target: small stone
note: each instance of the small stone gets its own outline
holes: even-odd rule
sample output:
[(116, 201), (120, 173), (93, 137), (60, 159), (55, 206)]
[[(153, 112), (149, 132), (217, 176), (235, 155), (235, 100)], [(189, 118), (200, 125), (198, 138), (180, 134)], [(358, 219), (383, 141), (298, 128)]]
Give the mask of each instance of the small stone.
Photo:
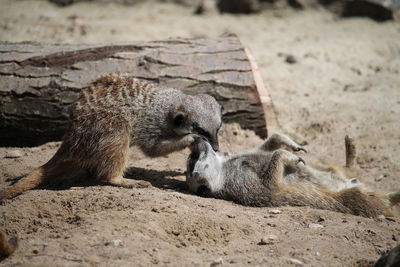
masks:
[(24, 153), (22, 151), (18, 150), (9, 150), (11, 151), (7, 151), (5, 155), (5, 158), (18, 158), (24, 155)]
[(280, 214), (283, 212), (281, 210), (277, 209), (273, 209), (269, 211), (269, 213), (274, 214)]
[(115, 246), (113, 247), (123, 246), (123, 241), (119, 239), (115, 239), (117, 240), (106, 241), (104, 244), (107, 246)]
[(222, 257), (220, 257), (214, 260), (210, 263), (210, 267), (217, 266), (217, 265), (221, 265), (223, 262), (223, 261)]
[(383, 175), (378, 176), (380, 177), (375, 178), (376, 183), (377, 182), (382, 181), (385, 176)]
[(379, 214), (378, 219), (383, 220), (385, 219), (385, 216), (384, 215), (380, 215)]
[(259, 243), (259, 245), (261, 245), (274, 244), (278, 239), (279, 238), (275, 235), (268, 235), (264, 237), (263, 237)]
[(152, 212), (159, 213), (159, 210), (157, 208), (153, 207), (151, 210)]
[(324, 228), (324, 226), (320, 224), (312, 223), (311, 223), (307, 226), (312, 229)]
[(286, 62), (290, 64), (294, 64), (297, 63), (297, 58), (296, 60), (295, 56), (291, 55), (287, 55), (285, 59), (285, 63)]
[(180, 232), (176, 230), (173, 230), (172, 233), (173, 234), (176, 236), (179, 236), (180, 234)]
[(301, 261), (297, 259), (293, 258), (287, 258), (288, 261), (293, 264), (298, 265), (302, 265), (305, 264)]

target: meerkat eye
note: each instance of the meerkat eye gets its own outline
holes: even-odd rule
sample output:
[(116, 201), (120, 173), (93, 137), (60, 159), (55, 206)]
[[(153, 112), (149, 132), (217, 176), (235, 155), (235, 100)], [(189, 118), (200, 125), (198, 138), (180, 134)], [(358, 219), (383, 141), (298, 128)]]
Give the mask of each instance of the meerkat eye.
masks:
[(208, 139), (212, 138), (211, 137), (210, 133), (205, 130), (198, 125), (197, 123), (193, 123), (193, 130), (199, 134), (200, 135)]
[(184, 115), (181, 113), (179, 113), (174, 117), (173, 122), (174, 127), (179, 128), (177, 127), (181, 127), (184, 123)]

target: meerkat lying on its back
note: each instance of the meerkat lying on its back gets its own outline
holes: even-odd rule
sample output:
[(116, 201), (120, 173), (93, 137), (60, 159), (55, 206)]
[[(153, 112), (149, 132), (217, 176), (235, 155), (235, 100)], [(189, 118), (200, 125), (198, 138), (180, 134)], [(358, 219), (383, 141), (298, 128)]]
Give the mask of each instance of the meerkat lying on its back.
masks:
[(127, 160), (129, 146), (136, 145), (147, 155), (151, 157), (161, 156), (187, 147), (197, 138), (203, 138), (210, 142), (214, 150), (218, 150), (218, 132), (221, 126), (221, 107), (212, 96), (201, 94), (193, 96), (187, 95), (178, 90), (169, 88), (161, 88), (149, 83), (125, 76), (115, 74), (102, 77), (83, 90), (83, 95), (73, 107), (69, 127), (57, 152), (48, 162), (34, 171), (16, 184), (0, 193), (0, 199), (11, 198), (48, 180), (75, 170), (83, 170), (87, 171), (101, 181), (109, 184), (127, 187), (134, 187), (138, 182), (122, 177)]
[(367, 217), (375, 217), (381, 214), (392, 215), (391, 206), (398, 204), (400, 200), (400, 192), (387, 195), (366, 191), (357, 179), (346, 179), (345, 174), (350, 173), (354, 163), (355, 153), (354, 146), (349, 138), (346, 138), (346, 146), (347, 164), (346, 168), (326, 166), (313, 167), (304, 165), (304, 160), (287, 150), (298, 151), (306, 150), (284, 135), (276, 134), (269, 137), (261, 147), (244, 153), (228, 157), (220, 156), (212, 150), (210, 144), (202, 140), (194, 143), (192, 152), (187, 161), (187, 183), (190, 191), (205, 196), (210, 196), (223, 199), (231, 200), (240, 204), (252, 206), (280, 206), (284, 205), (299, 206), (310, 206), (316, 208), (330, 210)]

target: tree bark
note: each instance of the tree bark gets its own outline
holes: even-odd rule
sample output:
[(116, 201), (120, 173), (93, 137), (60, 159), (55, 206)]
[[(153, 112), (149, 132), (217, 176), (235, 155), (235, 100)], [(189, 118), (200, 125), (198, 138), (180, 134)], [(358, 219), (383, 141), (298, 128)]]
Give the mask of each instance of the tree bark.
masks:
[(225, 123), (238, 122), (243, 128), (252, 129), (263, 138), (267, 136), (266, 123), (264, 112), (265, 105), (260, 97), (253, 71), (255, 62), (251, 63), (244, 48), (236, 36), (231, 35), (212, 39), (170, 39), (161, 41), (141, 42), (119, 45), (62, 45), (31, 43), (0, 43), (0, 146), (30, 146), (61, 139), (69, 117), (69, 108), (73, 102), (79, 98), (82, 89), (101, 76), (113, 72), (124, 72), (138, 78), (154, 82), (160, 85), (180, 89), (189, 94), (206, 93), (214, 96), (224, 108), (223, 119)]

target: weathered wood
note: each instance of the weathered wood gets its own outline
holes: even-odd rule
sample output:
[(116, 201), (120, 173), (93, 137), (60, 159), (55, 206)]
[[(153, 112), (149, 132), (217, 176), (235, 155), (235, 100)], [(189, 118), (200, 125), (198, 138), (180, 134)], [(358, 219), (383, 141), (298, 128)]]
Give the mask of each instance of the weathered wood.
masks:
[(180, 89), (190, 94), (205, 93), (213, 95), (224, 107), (223, 122), (238, 122), (243, 128), (252, 129), (263, 138), (267, 135), (265, 118), (251, 65), (244, 49), (237, 37), (232, 35), (211, 39), (170, 39), (162, 41), (140, 42), (121, 45), (56, 45), (32, 43), (0, 43), (0, 146), (19, 145), (34, 145), (53, 140), (60, 140), (65, 129), (69, 115), (68, 108), (80, 95), (81, 89), (102, 75), (113, 72), (125, 72), (135, 77), (157, 83), (163, 86), (168, 86)]

